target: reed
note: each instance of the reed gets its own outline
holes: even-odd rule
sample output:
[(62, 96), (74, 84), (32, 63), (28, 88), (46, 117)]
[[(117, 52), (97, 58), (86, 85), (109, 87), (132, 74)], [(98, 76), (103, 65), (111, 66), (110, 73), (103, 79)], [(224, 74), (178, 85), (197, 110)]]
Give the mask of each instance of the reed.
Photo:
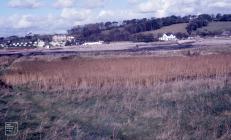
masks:
[(102, 58), (79, 58), (73, 57), (69, 59), (63, 59), (59, 58), (51, 60), (44, 60), (34, 59), (26, 60), (25, 58), (12, 64), (7, 73), (0, 78), (9, 85), (26, 85), (38, 89), (49, 89), (62, 90), (70, 89), (70, 90), (82, 88), (95, 88), (118, 87), (124, 87), (128, 88), (139, 87), (152, 87), (161, 82), (167, 82), (187, 80), (205, 79), (208, 78), (228, 77), (231, 73), (231, 55), (215, 54), (211, 55), (190, 57), (134, 57)]

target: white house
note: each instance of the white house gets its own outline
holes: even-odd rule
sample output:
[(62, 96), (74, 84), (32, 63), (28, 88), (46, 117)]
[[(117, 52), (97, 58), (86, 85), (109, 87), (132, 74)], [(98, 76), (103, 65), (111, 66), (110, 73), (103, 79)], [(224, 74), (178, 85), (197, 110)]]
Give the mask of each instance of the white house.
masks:
[(168, 36), (167, 34), (163, 34), (163, 36), (158, 39), (161, 41), (176, 41), (177, 40), (176, 36), (172, 34)]
[(74, 40), (74, 37), (72, 36), (67, 35), (63, 34), (56, 34), (58, 35), (54, 35), (52, 38), (52, 44), (51, 42), (52, 46), (59, 47), (65, 46), (66, 42), (70, 41), (70, 42)]
[(45, 46), (45, 42), (41, 40), (39, 40), (38, 43), (38, 45), (36, 45), (40, 48), (43, 48)]
[(99, 45), (103, 44), (103, 41), (99, 41), (97, 42), (87, 42), (81, 45), (84, 45), (82, 46), (93, 45)]
[(58, 47), (65, 46), (65, 42), (59, 42), (53, 41), (49, 43), (54, 47)]
[(71, 41), (75, 38), (72, 36), (61, 34), (56, 34), (58, 35), (54, 35), (52, 38), (52, 41), (57, 42), (62, 42)]

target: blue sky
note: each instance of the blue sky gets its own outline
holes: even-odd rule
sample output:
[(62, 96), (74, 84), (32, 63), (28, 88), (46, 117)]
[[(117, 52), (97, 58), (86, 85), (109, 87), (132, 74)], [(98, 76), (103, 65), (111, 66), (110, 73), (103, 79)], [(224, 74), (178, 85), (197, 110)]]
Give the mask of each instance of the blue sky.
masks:
[(19, 35), (24, 35), (29, 32), (46, 34), (47, 33), (64, 33), (65, 31), (73, 26), (78, 25), (97, 22), (112, 21), (121, 21), (125, 19), (141, 18), (148, 17), (162, 17), (172, 15), (179, 15), (181, 16), (191, 14), (196, 14), (207, 13), (211, 14), (222, 13), (231, 13), (231, 0), (162, 0), (1, 0), (0, 3), (1, 12), (0, 13), (0, 36)]

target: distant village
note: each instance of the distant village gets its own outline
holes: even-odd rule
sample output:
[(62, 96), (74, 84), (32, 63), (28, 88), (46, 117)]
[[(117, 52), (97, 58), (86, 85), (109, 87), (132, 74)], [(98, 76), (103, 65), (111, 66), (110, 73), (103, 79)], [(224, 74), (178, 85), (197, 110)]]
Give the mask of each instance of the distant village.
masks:
[[(111, 22), (88, 24), (81, 26), (77, 26), (73, 27), (64, 34), (42, 35), (37, 34), (29, 33), (22, 37), (16, 36), (4, 37), (0, 37), (0, 48), (48, 48), (46, 49), (52, 48), (70, 46), (76, 46), (80, 45), (84, 46), (104, 44), (105, 43), (122, 41), (141, 42), (168, 41), (187, 40), (191, 40), (197, 37), (231, 37), (231, 26), (229, 25), (231, 22), (231, 14), (226, 14), (222, 15), (220, 14), (214, 15), (202, 14), (196, 16), (194, 15), (190, 15), (182, 17), (177, 16), (173, 16), (161, 18), (139, 19), (125, 20), (121, 23), (115, 22)], [(174, 32), (172, 33), (168, 31), (165, 33), (161, 33), (156, 35), (147, 32), (158, 30), (164, 27), (170, 26), (176, 24), (187, 24), (186, 29), (185, 27), (186, 32)], [(200, 30), (196, 30), (207, 26), (211, 23), (218, 23), (217, 26), (223, 26), (228, 28), (222, 28), (219, 30), (210, 31), (206, 29)]]
[[(4, 38), (0, 38), (0, 47), (3, 48), (44, 48), (48, 49), (54, 47), (52, 48), (58, 47), (71, 46), (80, 45), (84, 46), (95, 45), (99, 45), (105, 43), (104, 41), (86, 42), (81, 42), (77, 40), (76, 40), (74, 36), (64, 34), (46, 35), (34, 35), (30, 33), (24, 37), (11, 36), (9, 37)], [(172, 34), (168, 35), (166, 34), (162, 34), (164, 35), (159, 38), (160, 41), (175, 41), (177, 40), (176, 36)]]
[[(45, 35), (34, 35), (30, 33), (24, 37), (11, 36), (9, 37), (3, 38), (2, 36), (0, 39), (0, 48), (45, 48), (47, 49), (60, 47), (71, 46), (75, 46), (79, 45), (86, 46), (94, 45), (98, 45), (106, 43), (108, 43), (110, 42), (98, 41), (86, 42), (80, 41), (73, 36), (65, 34)], [(170, 41), (187, 40), (191, 40), (195, 38), (196, 37), (189, 37), (181, 39), (177, 38), (176, 35), (169, 33), (164, 33), (159, 37), (157, 41)], [(231, 37), (230, 31), (229, 33), (224, 33), (223, 36), (226, 37)]]
[(0, 47), (5, 48), (18, 48), (16, 47), (23, 48), (43, 48), (60, 47), (74, 45), (78, 45), (77, 42), (73, 36), (68, 35), (64, 34), (46, 35), (33, 35), (31, 32), (24, 37), (12, 36), (4, 38), (2, 36), (0, 39)]

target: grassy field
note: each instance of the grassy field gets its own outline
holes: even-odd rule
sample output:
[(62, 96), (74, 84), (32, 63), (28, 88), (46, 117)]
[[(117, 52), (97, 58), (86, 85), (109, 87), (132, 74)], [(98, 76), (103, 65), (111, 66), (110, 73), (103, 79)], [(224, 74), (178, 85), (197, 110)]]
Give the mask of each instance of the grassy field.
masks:
[(213, 32), (219, 32), (228, 31), (226, 30), (230, 31), (231, 29), (231, 22), (212, 22), (208, 24), (208, 26), (200, 28), (197, 30), (200, 31), (205, 30)]
[[(152, 31), (144, 32), (140, 33), (143, 34), (150, 34), (150, 33), (156, 36), (159, 34), (170, 33), (176, 33), (174, 34), (181, 32), (179, 33), (183, 33), (188, 34), (186, 29), (187, 25), (187, 23), (182, 23), (180, 24), (176, 24), (164, 27), (163, 27), (160, 29)], [(224, 31), (230, 31), (231, 29), (231, 22), (211, 22), (205, 27), (199, 28), (194, 32), (201, 31), (206, 31), (204, 30), (208, 31), (213, 32), (218, 32), (222, 33)]]
[(169, 26), (163, 27), (160, 29), (152, 31), (142, 32), (142, 34), (150, 34), (150, 33), (154, 35), (162, 34), (167, 33), (174, 33), (172, 34), (176, 33), (180, 33), (178, 32), (182, 33), (186, 33), (187, 35), (187, 31), (186, 29), (187, 23), (183, 23), (179, 24), (174, 24)]
[[(186, 57), (187, 56), (159, 57), (129, 57), (101, 58), (68, 56), (62, 57), (0, 57), (1, 76), (0, 81), (0, 139), (15, 140), (13, 139), (28, 140), (55, 139), (74, 140), (78, 139), (83, 140), (179, 140), (183, 139), (188, 140), (196, 139), (203, 140), (227, 140), (231, 138), (231, 81), (230, 77), (231, 71), (231, 54), (211, 54), (213, 55)], [(14, 137), (4, 137), (4, 121), (15, 121), (19, 122), (19, 133)]]

